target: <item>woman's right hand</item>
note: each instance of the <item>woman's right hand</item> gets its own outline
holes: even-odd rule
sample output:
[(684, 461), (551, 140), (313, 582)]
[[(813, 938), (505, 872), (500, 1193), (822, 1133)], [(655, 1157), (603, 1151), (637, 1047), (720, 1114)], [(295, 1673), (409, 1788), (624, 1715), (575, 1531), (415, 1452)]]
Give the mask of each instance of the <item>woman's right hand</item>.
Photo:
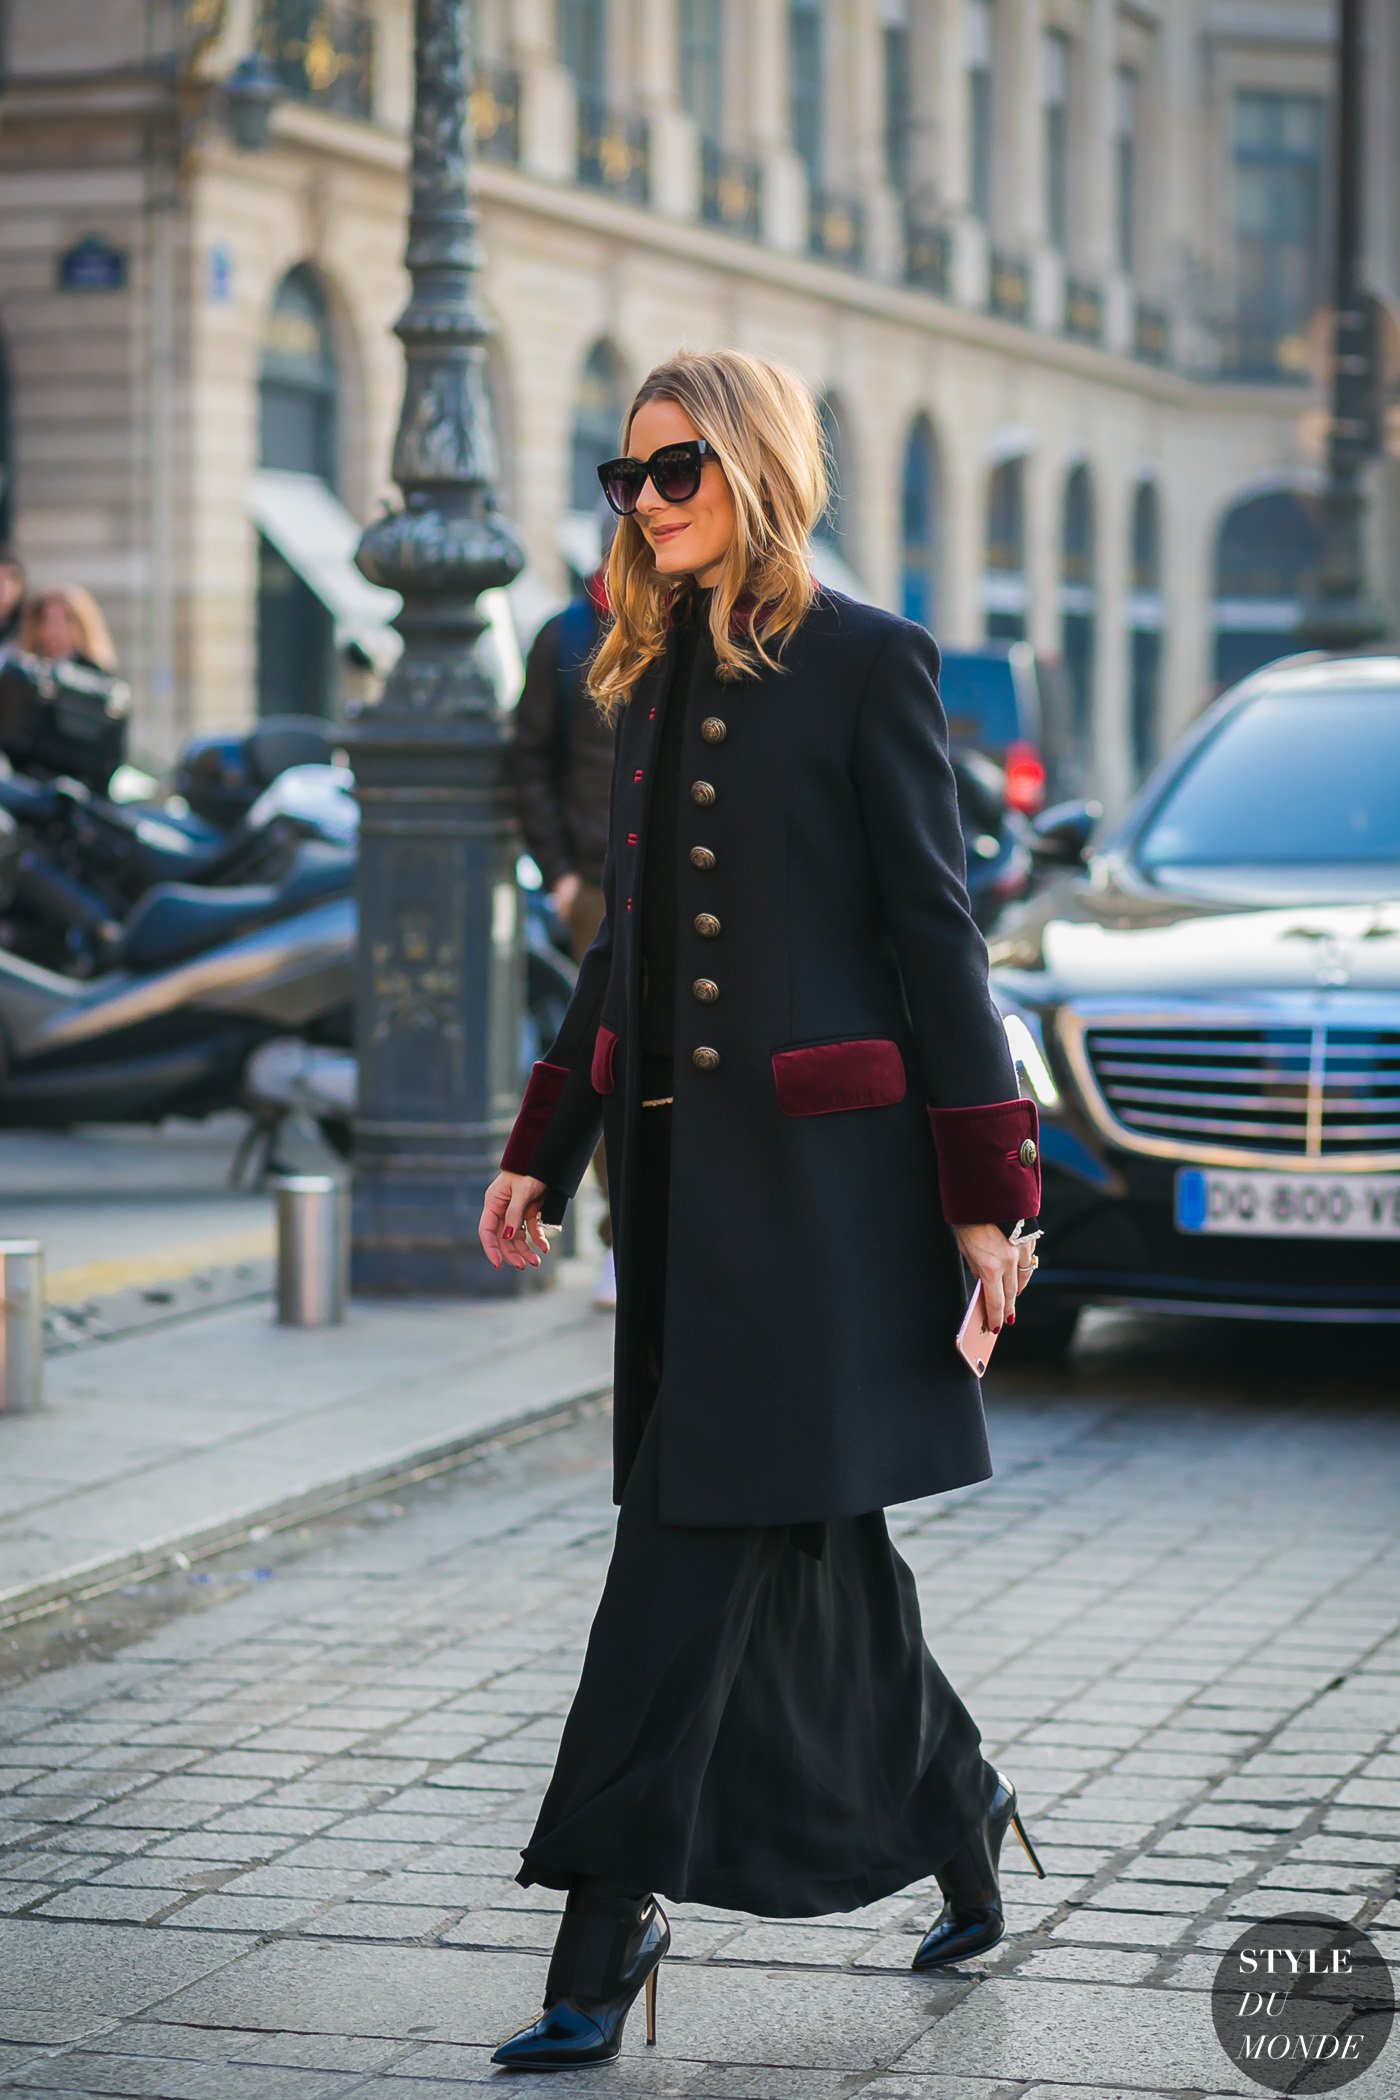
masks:
[(497, 1270), (505, 1263), (519, 1269), (541, 1265), (541, 1255), (549, 1251), (549, 1242), (539, 1214), (547, 1188), (547, 1183), (526, 1174), (501, 1171), (486, 1190), (478, 1232), (478, 1236), (488, 1259)]
[(981, 1284), (988, 1326), (999, 1332), (1004, 1323), (1014, 1324), (1016, 1296), (1032, 1274), (1029, 1254), (1019, 1250), (997, 1224), (979, 1224), (953, 1227), (963, 1258)]

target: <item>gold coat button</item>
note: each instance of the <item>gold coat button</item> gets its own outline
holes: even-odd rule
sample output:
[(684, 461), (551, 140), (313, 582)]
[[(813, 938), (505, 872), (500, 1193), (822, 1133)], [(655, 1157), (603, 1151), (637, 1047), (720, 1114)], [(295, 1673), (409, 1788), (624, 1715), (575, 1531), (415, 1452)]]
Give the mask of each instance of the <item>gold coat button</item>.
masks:
[(689, 856), (692, 863), (698, 868), (704, 870), (712, 870), (716, 864), (716, 856), (711, 849), (701, 846), (691, 847)]
[(1025, 1167), (1033, 1166), (1038, 1158), (1038, 1149), (1034, 1139), (1028, 1138), (1020, 1144), (1018, 1156), (1020, 1163)]
[(713, 1070), (720, 1064), (720, 1052), (712, 1046), (702, 1045), (696, 1047), (692, 1052), (692, 1063), (701, 1070)]
[(723, 719), (712, 716), (704, 719), (701, 724), (701, 734), (704, 740), (712, 744), (720, 744), (727, 734), (727, 726)]
[(719, 987), (714, 981), (706, 978), (698, 978), (692, 982), (692, 991), (697, 1000), (707, 1004), (713, 1003), (719, 998)]
[(703, 807), (712, 806), (716, 799), (716, 791), (711, 783), (698, 779), (691, 786), (690, 793), (693, 801)]
[(705, 938), (716, 938), (721, 933), (721, 923), (718, 917), (711, 913), (703, 912), (694, 917), (693, 924), (696, 931)]

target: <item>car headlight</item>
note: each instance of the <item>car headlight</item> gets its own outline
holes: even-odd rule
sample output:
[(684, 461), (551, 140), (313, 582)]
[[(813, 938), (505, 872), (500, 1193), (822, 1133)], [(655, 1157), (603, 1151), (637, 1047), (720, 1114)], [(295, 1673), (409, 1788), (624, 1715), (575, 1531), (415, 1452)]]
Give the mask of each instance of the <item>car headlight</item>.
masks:
[(1002, 1014), (1003, 1024), (1009, 1048), (1019, 1076), (1023, 1075), (1033, 1097), (1040, 1106), (1048, 1110), (1060, 1106), (1061, 1096), (1046, 1058), (1039, 1020), (1013, 1011)]

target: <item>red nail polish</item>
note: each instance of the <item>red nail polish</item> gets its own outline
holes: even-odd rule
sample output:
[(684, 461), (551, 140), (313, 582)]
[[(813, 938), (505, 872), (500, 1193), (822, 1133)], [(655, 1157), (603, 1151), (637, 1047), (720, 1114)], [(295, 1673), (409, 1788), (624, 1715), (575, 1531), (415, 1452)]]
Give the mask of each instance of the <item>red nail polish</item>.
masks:
[(515, 1233), (515, 1229), (513, 1225), (508, 1225), (504, 1228), (503, 1237), (508, 1240), (513, 1238)]
[(1017, 1317), (1013, 1314), (1008, 1315), (1006, 1323), (1009, 1326), (1014, 1326)]

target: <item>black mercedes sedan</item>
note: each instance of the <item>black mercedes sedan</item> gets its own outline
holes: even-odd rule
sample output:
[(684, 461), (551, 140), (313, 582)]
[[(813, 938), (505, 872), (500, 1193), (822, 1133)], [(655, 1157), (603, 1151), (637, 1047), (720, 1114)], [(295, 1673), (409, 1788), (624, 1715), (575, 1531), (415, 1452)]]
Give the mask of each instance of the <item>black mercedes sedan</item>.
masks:
[(1085, 804), (1048, 810), (1036, 826), (1042, 865), (1058, 863), (1044, 889), (1002, 923), (990, 943), (993, 985), (1024, 1088), (1040, 1104), (1043, 1178), (1041, 1269), (1021, 1305), (1007, 1358), (1062, 1354), (1084, 1305), (1114, 1305), (1249, 1319), (1400, 1324), (1400, 653), (1292, 657), (1253, 675), (1219, 699), (1149, 779), (1122, 820), (1100, 841)]

